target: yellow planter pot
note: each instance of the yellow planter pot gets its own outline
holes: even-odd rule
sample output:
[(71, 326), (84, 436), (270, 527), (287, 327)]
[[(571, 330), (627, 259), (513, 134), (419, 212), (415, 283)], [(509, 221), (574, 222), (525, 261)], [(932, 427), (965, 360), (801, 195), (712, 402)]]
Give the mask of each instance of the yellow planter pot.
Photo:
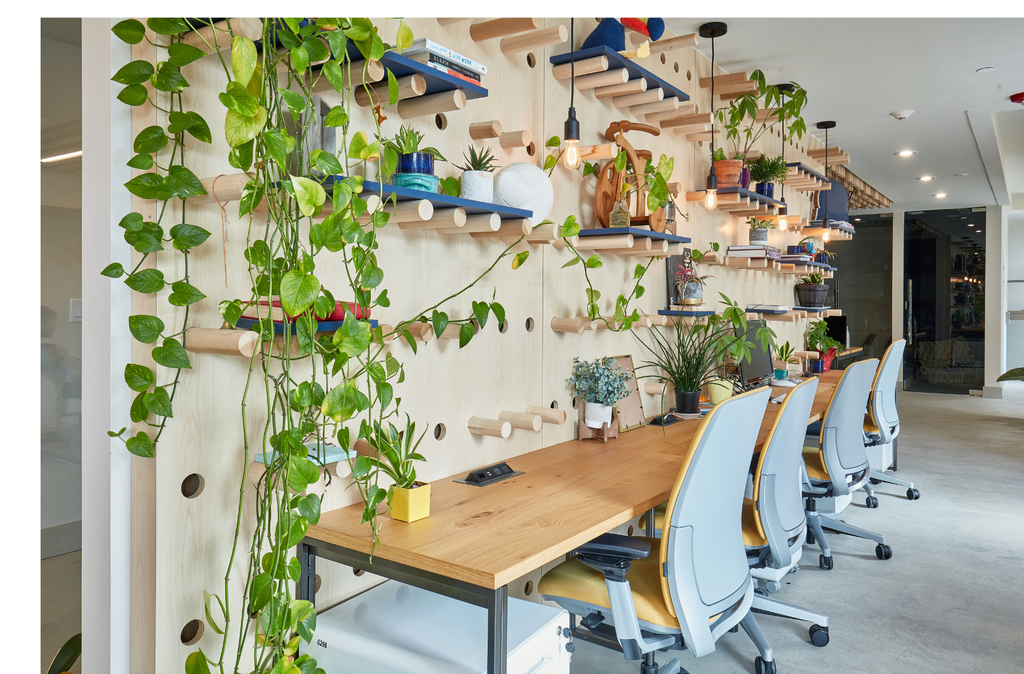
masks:
[(716, 405), (721, 402), (731, 397), (733, 393), (733, 382), (728, 380), (716, 380), (708, 383), (708, 388), (710, 395), (710, 401), (712, 405)]
[(392, 519), (407, 522), (411, 522), (428, 517), (430, 509), (430, 484), (416, 481), (412, 488), (393, 487), (390, 504), (390, 514)]

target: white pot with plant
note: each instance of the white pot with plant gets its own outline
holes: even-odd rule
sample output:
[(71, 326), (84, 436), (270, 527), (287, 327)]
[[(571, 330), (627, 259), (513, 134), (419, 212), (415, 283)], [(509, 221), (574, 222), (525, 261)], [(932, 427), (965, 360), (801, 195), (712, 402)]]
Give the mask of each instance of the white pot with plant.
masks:
[(628, 373), (614, 366), (611, 358), (603, 358), (590, 362), (573, 358), (573, 374), (568, 381), (578, 398), (586, 403), (584, 421), (589, 428), (600, 429), (606, 424), (610, 426), (612, 419), (612, 406), (630, 394), (627, 384), (629, 377)]
[(493, 199), (494, 171), (496, 167), (496, 159), (491, 154), (490, 148), (484, 147), (479, 154), (474, 147), (470, 146), (468, 155), (464, 154), (465, 165), (455, 165), (462, 170), (461, 181), (461, 197), (470, 200), (491, 203)]
[(754, 217), (749, 217), (747, 223), (749, 226), (749, 245), (767, 244), (768, 238), (768, 229), (776, 228), (773, 221)]

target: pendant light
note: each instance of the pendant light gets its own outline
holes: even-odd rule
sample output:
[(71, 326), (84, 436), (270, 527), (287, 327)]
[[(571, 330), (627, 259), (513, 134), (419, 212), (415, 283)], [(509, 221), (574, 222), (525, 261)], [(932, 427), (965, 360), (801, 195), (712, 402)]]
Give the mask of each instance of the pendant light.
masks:
[[(788, 225), (787, 217), (788, 211), (784, 196), (785, 186), (785, 181), (781, 186), (781, 192), (780, 199), (783, 205), (780, 208), (779, 214), (778, 229), (786, 232)], [(793, 89), (792, 83), (784, 83), (775, 86), (780, 91), (782, 107), (785, 103), (785, 94)], [(786, 120), (785, 113), (782, 122), (782, 154), (783, 162), (785, 165), (785, 151), (787, 139), (786, 136)]]
[[(828, 139), (828, 130), (836, 126), (836, 121), (821, 121), (816, 124), (817, 129), (825, 129), (825, 143), (824, 168), (827, 180)], [(824, 202), (822, 221), (822, 227), (823, 233), (822, 238), (823, 242), (828, 242), (830, 238), (829, 221), (827, 211), (827, 191), (822, 194)]]
[(565, 166), (573, 171), (581, 166), (581, 160), (579, 148), (580, 132), (580, 126), (576, 116), (574, 105), (575, 77), (574, 66), (574, 19), (570, 19), (570, 64), (571, 68), (570, 97), (570, 105), (567, 119), (564, 124), (565, 162)]
[(714, 78), (715, 54), (714, 39), (727, 34), (727, 25), (723, 22), (710, 22), (700, 26), (698, 33), (700, 37), (711, 40), (712, 47), (711, 70), (711, 96), (712, 118), (712, 131), (710, 144), (712, 161), (710, 171), (706, 183), (706, 189), (704, 203), (705, 207), (710, 210), (717, 207), (717, 189), (718, 183), (714, 165)]

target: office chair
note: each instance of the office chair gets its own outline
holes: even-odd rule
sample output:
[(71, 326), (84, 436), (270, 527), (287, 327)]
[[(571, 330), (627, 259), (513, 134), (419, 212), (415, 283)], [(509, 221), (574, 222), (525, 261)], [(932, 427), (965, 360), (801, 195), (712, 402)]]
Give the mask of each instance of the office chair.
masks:
[(897, 375), (902, 362), (906, 341), (901, 339), (890, 346), (884, 354), (875, 376), (864, 422), (864, 432), (866, 436), (866, 451), (871, 469), (870, 480), (862, 487), (867, 493), (866, 505), (871, 508), (878, 508), (878, 499), (874, 495), (873, 485), (882, 482), (907, 487), (907, 500), (916, 500), (920, 498), (920, 491), (915, 489), (912, 482), (894, 477), (885, 473), (893, 464), (893, 450), (895, 441), (900, 431), (899, 418), (896, 405)]
[[(870, 466), (867, 458), (863, 428), (865, 403), (869, 394), (878, 359), (855, 362), (845, 369), (826, 410), (819, 434), (810, 433), (805, 437), (803, 450), (805, 513), (811, 531), (807, 537), (809, 543), (817, 542), (821, 550), (819, 565), (824, 570), (833, 569), (833, 559), (823, 529), (827, 529), (877, 542), (875, 554), (880, 559), (890, 559), (893, 551), (884, 541), (884, 536), (856, 527), (837, 518), (854, 492), (862, 487), (870, 478)], [(819, 499), (832, 499), (837, 511), (831, 515), (818, 512), (817, 503)]]
[(803, 440), (818, 384), (817, 378), (809, 378), (789, 391), (778, 412), (760, 453), (754, 473), (752, 498), (744, 499), (743, 518), (743, 538), (752, 577), (766, 581), (766, 590), (756, 586), (752, 606), (753, 611), (812, 622), (808, 635), (815, 646), (824, 647), (829, 639), (827, 616), (781, 602), (766, 596), (781, 589), (780, 580), (795, 569), (801, 557), (806, 530), (801, 485), (801, 468)]
[[(642, 660), (640, 674), (676, 674), (682, 669), (674, 657), (659, 670), (654, 657), (655, 651), (687, 648), (698, 658), (714, 651), (716, 640), (739, 624), (761, 652), (754, 662), (756, 674), (775, 674), (776, 668), (771, 648), (750, 610), (755, 588), (745, 556), (741, 533), (743, 492), (750, 459), (770, 392), (767, 387), (732, 397), (711, 409), (697, 430), (669, 496), (666, 512), (667, 534), (660, 539), (605, 534), (578, 548), (576, 556), (546, 573), (537, 587), (544, 598), (583, 618), (580, 625), (600, 635), (614, 637), (628, 660)], [(658, 556), (649, 555), (653, 547), (658, 546)]]

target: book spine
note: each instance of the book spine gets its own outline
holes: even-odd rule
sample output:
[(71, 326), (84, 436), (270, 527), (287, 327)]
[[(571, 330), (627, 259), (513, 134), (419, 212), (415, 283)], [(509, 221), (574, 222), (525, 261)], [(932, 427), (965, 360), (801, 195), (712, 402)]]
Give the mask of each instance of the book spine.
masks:
[(455, 71), (478, 82), (482, 79), (480, 74), (455, 62), (432, 53), (427, 53), (428, 63), (435, 63), (444, 67), (452, 71)]
[(421, 53), (424, 51), (432, 53), (457, 63), (481, 75), (487, 75), (487, 70), (486, 66), (464, 56), (426, 38), (415, 41), (409, 49), (403, 51), (403, 55), (407, 56)]
[(425, 64), (430, 68), (457, 78), (472, 84), (480, 85), (479, 80), (474, 79), (460, 72), (431, 61)]

